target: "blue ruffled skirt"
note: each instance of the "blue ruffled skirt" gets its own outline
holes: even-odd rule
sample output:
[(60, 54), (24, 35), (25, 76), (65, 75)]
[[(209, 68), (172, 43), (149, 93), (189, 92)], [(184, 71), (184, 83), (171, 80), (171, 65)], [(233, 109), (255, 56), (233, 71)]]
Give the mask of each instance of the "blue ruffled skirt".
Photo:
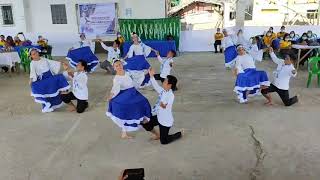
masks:
[(44, 73), (43, 74), (37, 81), (36, 81), (31, 84), (31, 96), (35, 97), (35, 102), (42, 104), (42, 112), (51, 112), (55, 109), (60, 107), (62, 105), (62, 101), (60, 97), (60, 92), (68, 90), (70, 87), (66, 79), (62, 74), (54, 75), (49, 71)]
[(134, 88), (129, 88), (131, 89), (122, 90), (117, 96), (110, 100), (109, 105), (108, 112), (107, 110), (106, 115), (112, 119), (122, 130), (127, 132), (136, 131), (140, 128), (140, 124), (144, 119), (148, 119), (149, 120), (151, 116), (151, 107), (148, 100), (139, 92)]
[(138, 87), (144, 87), (150, 85), (150, 78), (149, 74), (146, 74), (145, 76), (145, 71), (149, 69), (151, 67), (149, 63), (146, 59), (144, 55), (138, 55), (136, 56), (131, 57), (133, 58), (129, 58), (126, 60), (126, 64), (124, 65), (124, 69), (128, 72), (137, 86)]
[(76, 68), (76, 67), (80, 60), (87, 62), (88, 66), (88, 72), (92, 72), (95, 70), (99, 63), (99, 60), (91, 50), (90, 47), (84, 47), (80, 48), (69, 51), (66, 59), (68, 59), (71, 67)]
[(230, 67), (231, 68), (234, 62), (234, 60), (237, 56), (238, 55), (237, 51), (236, 46), (231, 46), (227, 48), (226, 48), (224, 52), (225, 60), (225, 65), (226, 67)]
[(247, 96), (248, 95), (254, 96), (255, 95), (259, 95), (260, 93), (260, 87), (263, 86), (269, 86), (270, 84), (267, 74), (265, 71), (256, 71), (258, 70), (251, 68), (253, 69), (248, 69), (244, 70), (244, 73), (238, 73), (235, 85), (234, 92), (236, 92), (238, 98), (240, 102), (240, 103), (244, 103), (248, 101)]

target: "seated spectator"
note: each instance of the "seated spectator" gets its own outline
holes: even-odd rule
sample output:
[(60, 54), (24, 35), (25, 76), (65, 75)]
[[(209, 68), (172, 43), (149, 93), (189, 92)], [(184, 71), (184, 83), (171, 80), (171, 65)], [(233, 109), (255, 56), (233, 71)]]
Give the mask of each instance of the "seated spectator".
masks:
[(22, 44), (22, 42), (18, 36), (15, 36), (14, 39), (15, 46), (21, 46)]
[(277, 37), (281, 39), (286, 35), (284, 34), (288, 34), (285, 32), (285, 26), (281, 26), (280, 32), (277, 33)]
[(315, 35), (310, 29), (308, 32), (307, 30), (307, 37), (309, 41), (316, 41), (317, 39), (316, 33)]
[(44, 37), (40, 35), (39, 37), (38, 35), (38, 39), (37, 44), (42, 47), (44, 48), (48, 46), (48, 40), (44, 38), (42, 38)]
[(0, 46), (4, 46), (6, 42), (5, 40), (5, 36), (3, 35), (1, 35), (0, 38)]
[[(311, 45), (309, 44), (313, 43), (313, 41), (308, 39), (308, 35), (307, 33), (303, 33), (300, 39), (299, 40), (299, 45)], [(313, 53), (308, 54), (302, 61), (300, 61), (299, 65), (304, 66), (304, 64), (308, 59), (308, 58), (313, 56)], [(303, 49), (302, 48), (300, 57), (302, 57), (306, 55), (309, 51), (308, 49)], [(298, 54), (298, 50), (296, 50), (296, 54)]]
[(273, 35), (272, 31), (269, 30), (263, 38), (263, 44), (267, 47), (271, 47), (272, 43), (273, 40), (277, 38)]
[(13, 50), (15, 46), (14, 40), (13, 40), (12, 36), (7, 36), (6, 43), (6, 47), (11, 50)]
[(292, 44), (290, 40), (290, 35), (289, 34), (285, 34), (280, 42), (280, 49), (291, 49), (291, 46)]
[(309, 41), (308, 38), (307, 33), (303, 33), (301, 37), (298, 41), (298, 44), (303, 45), (308, 45)]
[(277, 38), (277, 34), (273, 32), (275, 31), (274, 30), (273, 27), (270, 27), (269, 30), (271, 32), (271, 36), (273, 39)]
[(299, 35), (296, 34), (295, 31), (291, 31), (289, 36), (290, 38), (290, 42), (291, 40), (292, 44), (296, 44), (297, 43), (299, 39)]

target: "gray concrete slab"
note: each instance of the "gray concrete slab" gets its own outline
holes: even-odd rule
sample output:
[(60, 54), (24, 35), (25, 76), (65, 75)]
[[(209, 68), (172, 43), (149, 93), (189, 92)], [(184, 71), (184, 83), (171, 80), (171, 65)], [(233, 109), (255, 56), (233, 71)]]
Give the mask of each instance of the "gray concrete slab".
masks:
[[(313, 88), (306, 89), (306, 69), (299, 71), (298, 78), (292, 81), (292, 94), (300, 94), (301, 102), (293, 107), (284, 107), (277, 95), (273, 95), (276, 105), (272, 107), (265, 107), (263, 97), (257, 97), (250, 99), (250, 104), (242, 105), (237, 103), (232, 91), (235, 79), (230, 71), (226, 71), (223, 66), (223, 56), (210, 53), (185, 53), (176, 59), (175, 68), (175, 74), (180, 82), (174, 106), (175, 125), (172, 131), (176, 131), (182, 128), (186, 129), (186, 137), (172, 144), (165, 146), (149, 140), (149, 134), (142, 130), (134, 134), (135, 138), (131, 140), (120, 140), (120, 129), (104, 115), (107, 103), (103, 99), (106, 93), (111, 87), (112, 77), (101, 70), (89, 75), (90, 107), (88, 111), (81, 115), (67, 112), (64, 107), (53, 113), (47, 114), (41, 114), (39, 105), (34, 103), (31, 97), (27, 74), (12, 75), (0, 74), (1, 93), (0, 98), (0, 180), (114, 180), (124, 168), (145, 167), (147, 180), (209, 180), (213, 179), (230, 180), (240, 180), (253, 179), (250, 175), (256, 163), (256, 150), (249, 126), (253, 127), (257, 137), (261, 142), (266, 155), (263, 161), (256, 169), (259, 173), (255, 179), (276, 180), (299, 180), (303, 179), (316, 180), (320, 175), (319, 114), (319, 104), (320, 92), (313, 81)], [(258, 68), (267, 70), (270, 76), (275, 66), (270, 60), (258, 64)], [(156, 98), (156, 93), (147, 89), (142, 91), (154, 104)], [(160, 67), (155, 60), (150, 60), (155, 67)]]

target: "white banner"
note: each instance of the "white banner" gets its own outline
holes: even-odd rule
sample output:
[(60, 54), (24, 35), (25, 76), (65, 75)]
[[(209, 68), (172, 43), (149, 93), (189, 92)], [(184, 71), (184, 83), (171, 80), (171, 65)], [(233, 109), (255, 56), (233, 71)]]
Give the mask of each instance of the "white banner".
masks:
[(106, 4), (80, 4), (78, 8), (79, 16), (79, 31), (80, 33), (84, 33), (90, 35), (100, 35), (115, 34), (116, 22), (117, 18), (116, 17), (116, 8), (115, 3), (108, 3)]

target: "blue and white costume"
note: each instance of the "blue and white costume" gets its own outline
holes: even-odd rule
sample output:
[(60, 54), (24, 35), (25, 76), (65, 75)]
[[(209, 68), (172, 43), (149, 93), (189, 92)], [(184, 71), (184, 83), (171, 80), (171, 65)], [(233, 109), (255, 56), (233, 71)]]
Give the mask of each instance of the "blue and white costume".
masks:
[(138, 88), (146, 86), (149, 81), (150, 78), (147, 72), (147, 71), (150, 67), (150, 65), (146, 59), (146, 57), (150, 54), (152, 49), (148, 46), (141, 42), (142, 43), (137, 44), (133, 44), (131, 45), (127, 55), (128, 57), (129, 58), (125, 61), (128, 63), (125, 67), (126, 70), (130, 76), (133, 80), (136, 88), (137, 87)]
[(88, 72), (92, 72), (95, 70), (99, 63), (99, 60), (88, 46), (85, 46), (80, 48), (74, 49), (69, 51), (67, 57), (65, 58), (69, 60), (69, 65), (75, 69), (80, 60), (84, 60), (88, 65)]
[(258, 45), (256, 44), (251, 44), (251, 45), (247, 52), (253, 57), (254, 61), (258, 61), (261, 62), (263, 58), (263, 50), (259, 50)]
[(50, 112), (54, 111), (54, 109), (58, 108), (62, 105), (62, 101), (60, 98), (60, 92), (68, 90), (70, 87), (66, 79), (62, 74), (58, 74), (61, 66), (60, 62), (50, 60), (43, 58), (39, 59), (41, 60), (35, 61), (31, 61), (30, 68), (30, 79), (32, 80), (31, 89), (31, 96), (35, 97), (35, 102), (42, 104), (42, 112)]
[(267, 73), (263, 71), (257, 71), (256, 68), (255, 64), (254, 59), (251, 55), (247, 54), (243, 55), (238, 55), (235, 60), (235, 69), (236, 67), (238, 73), (237, 78), (235, 84), (234, 92), (236, 93), (240, 103), (246, 103), (248, 100), (248, 95), (260, 95), (260, 90), (261, 86), (269, 86), (270, 84), (269, 80), (268, 79)]
[(125, 75), (121, 76), (120, 75), (116, 75), (113, 81), (113, 86), (111, 92), (113, 94), (113, 98), (110, 101), (108, 110), (105, 114), (109, 117), (121, 128), (123, 132), (127, 132), (136, 131), (140, 128), (140, 123), (145, 119), (149, 120), (151, 116), (151, 107), (147, 99), (139, 92), (134, 88), (132, 79), (130, 77), (126, 72)]
[(230, 68), (232, 68), (234, 64), (234, 61), (238, 54), (237, 55), (237, 50), (236, 46), (237, 38), (233, 35), (229, 35), (225, 37), (224, 38), (222, 41), (222, 45), (221, 45), (224, 49), (225, 63), (225, 67)]

